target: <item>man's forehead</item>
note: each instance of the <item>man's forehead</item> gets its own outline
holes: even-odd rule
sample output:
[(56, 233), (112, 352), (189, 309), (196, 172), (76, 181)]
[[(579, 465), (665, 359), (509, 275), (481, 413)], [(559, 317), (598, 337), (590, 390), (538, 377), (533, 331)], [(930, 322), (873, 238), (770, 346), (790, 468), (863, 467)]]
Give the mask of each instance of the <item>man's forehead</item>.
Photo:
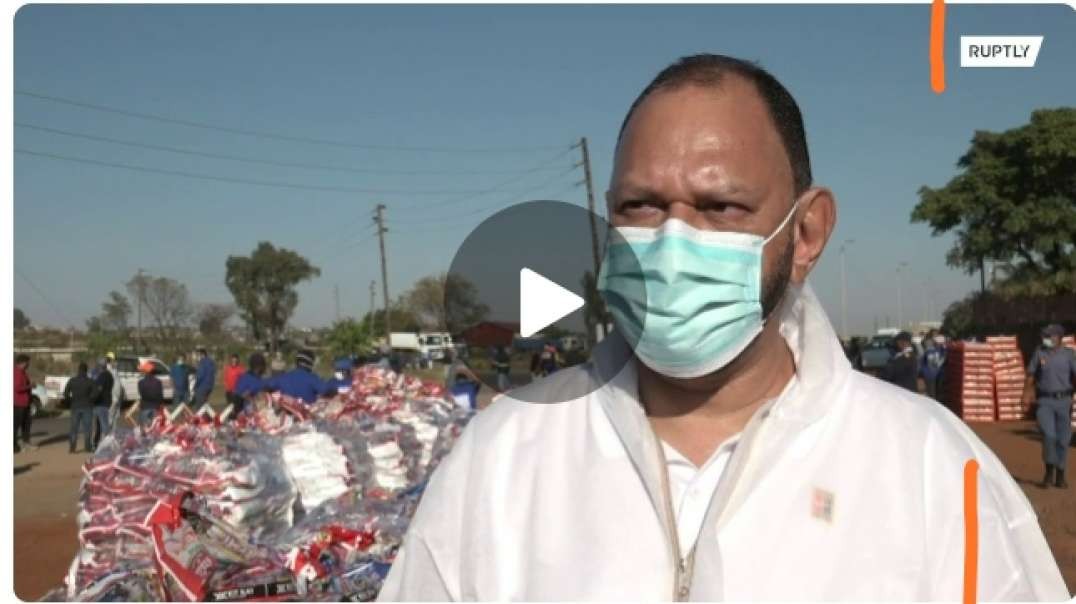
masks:
[(699, 164), (698, 169), (717, 171), (726, 163), (746, 164), (764, 162), (790, 176), (791, 171), (781, 138), (762, 98), (753, 84), (738, 76), (730, 75), (719, 84), (685, 84), (653, 92), (640, 103), (626, 125), (617, 149), (614, 178), (621, 176), (624, 169), (645, 170), (648, 166), (671, 162), (694, 162)]

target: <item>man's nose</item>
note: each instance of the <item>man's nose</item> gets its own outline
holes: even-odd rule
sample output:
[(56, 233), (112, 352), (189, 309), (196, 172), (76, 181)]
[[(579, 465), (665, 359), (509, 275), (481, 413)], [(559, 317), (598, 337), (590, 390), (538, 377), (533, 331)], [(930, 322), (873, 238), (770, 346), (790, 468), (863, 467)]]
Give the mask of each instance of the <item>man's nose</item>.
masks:
[(679, 201), (674, 201), (669, 204), (666, 219), (675, 218), (680, 220), (699, 230), (706, 230), (708, 227), (704, 217), (691, 202)]

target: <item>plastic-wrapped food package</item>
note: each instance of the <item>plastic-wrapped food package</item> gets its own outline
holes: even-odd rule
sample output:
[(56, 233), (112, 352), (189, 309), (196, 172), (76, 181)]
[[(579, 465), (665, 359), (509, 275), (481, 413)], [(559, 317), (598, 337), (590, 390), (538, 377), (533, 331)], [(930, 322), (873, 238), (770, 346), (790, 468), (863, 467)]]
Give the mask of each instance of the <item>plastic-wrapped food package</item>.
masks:
[(440, 386), (371, 366), (356, 370), (351, 391), (310, 405), (278, 395), (267, 396), (236, 418), (187, 413), (161, 414), (148, 428), (118, 429), (104, 439), (84, 468), (77, 515), (80, 548), (65, 577), (65, 589), (51, 591), (46, 599), (76, 601), (204, 600), (208, 601), (279, 600), (366, 601), (374, 599), (394, 558), (429, 474), (455, 441), (471, 413), (443, 399)]

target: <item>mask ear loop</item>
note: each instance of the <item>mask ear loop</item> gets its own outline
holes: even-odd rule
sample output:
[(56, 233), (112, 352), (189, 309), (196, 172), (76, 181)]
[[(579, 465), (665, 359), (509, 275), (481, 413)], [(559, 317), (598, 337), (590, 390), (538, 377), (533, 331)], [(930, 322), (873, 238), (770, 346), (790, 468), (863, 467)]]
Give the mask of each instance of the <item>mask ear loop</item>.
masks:
[(799, 202), (799, 198), (794, 201), (792, 208), (786, 215), (780, 225), (767, 237), (763, 241), (763, 247), (767, 244), (778, 234), (783, 230), (797, 210)]

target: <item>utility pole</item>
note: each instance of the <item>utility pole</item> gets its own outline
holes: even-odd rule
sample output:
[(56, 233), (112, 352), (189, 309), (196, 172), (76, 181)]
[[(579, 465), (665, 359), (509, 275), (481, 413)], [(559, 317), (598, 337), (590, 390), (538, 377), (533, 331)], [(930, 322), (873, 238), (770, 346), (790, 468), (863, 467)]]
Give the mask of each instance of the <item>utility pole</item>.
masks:
[(900, 262), (897, 267), (896, 271), (897, 275), (897, 294), (898, 316), (898, 324), (897, 326), (900, 331), (904, 329), (903, 317), (904, 319), (902, 300), (902, 288), (901, 269), (908, 266), (908, 262)]
[(370, 317), (371, 327), (371, 331), (373, 331), (375, 318), (375, 293), (376, 281), (371, 280), (369, 286), (369, 301), (368, 312)]
[(580, 164), (584, 171), (584, 180), (579, 184), (585, 184), (586, 188), (588, 207), (590, 214), (590, 225), (592, 241), (592, 248), (594, 268), (594, 276), (596, 278), (600, 268), (600, 259), (594, 193), (587, 137), (582, 137), (578, 145), (581, 150), (582, 159)]
[(376, 213), (374, 220), (377, 226), (380, 251), (383, 299), (384, 307), (384, 320), (385, 340), (386, 346), (391, 346), (391, 322), (389, 308), (389, 292), (387, 278), (387, 265), (384, 238), (384, 233), (388, 231), (384, 226), (384, 217), (383, 213), (386, 208), (383, 204), (378, 204), (375, 209)]
[(854, 239), (846, 239), (841, 245), (839, 249), (841, 268), (841, 315), (842, 337), (846, 342), (849, 336), (847, 324), (847, 288), (846, 265), (846, 251), (847, 247), (854, 243)]
[(338, 284), (334, 284), (334, 296), (335, 318), (338, 323), (340, 319), (340, 310), (339, 289)]
[(144, 296), (144, 283), (143, 276), (144, 270), (140, 267), (137, 272), (136, 289), (138, 294), (137, 307), (137, 345), (136, 354), (139, 354), (144, 349), (143, 344), (142, 319), (142, 308)]

